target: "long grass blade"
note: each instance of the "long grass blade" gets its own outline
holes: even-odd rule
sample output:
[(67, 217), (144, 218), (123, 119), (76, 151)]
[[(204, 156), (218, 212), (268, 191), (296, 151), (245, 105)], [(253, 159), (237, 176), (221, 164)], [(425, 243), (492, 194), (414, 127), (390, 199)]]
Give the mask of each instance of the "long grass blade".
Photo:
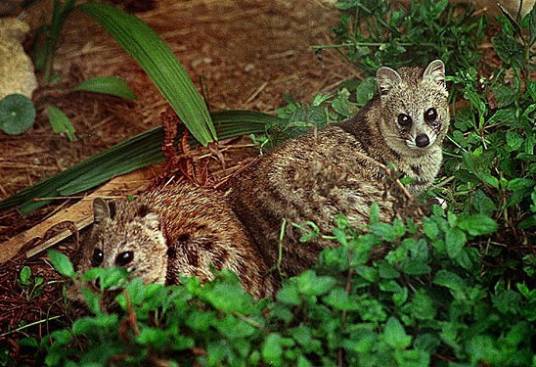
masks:
[(92, 17), (105, 28), (120, 45), (137, 61), (167, 100), (193, 136), (204, 146), (218, 138), (217, 134), (206, 105), (202, 97), (196, 89), (184, 68), (178, 61), (170, 49), (151, 28), (136, 17), (114, 7), (104, 4), (90, 2), (79, 6), (81, 10)]
[[(58, 174), (23, 190), (12, 196), (0, 202), (0, 210), (6, 209), (18, 206), (22, 213), (28, 213), (49, 203), (48, 201), (33, 201), (37, 198), (73, 195), (93, 188), (116, 176), (124, 174), (163, 161), (164, 157), (161, 150), (161, 146), (163, 139), (163, 127), (155, 127), (114, 146), (103, 152), (93, 156)], [(269, 124), (277, 123), (280, 119), (263, 113), (244, 111), (225, 111), (212, 114), (212, 118), (218, 135), (222, 139), (251, 134), (262, 134)], [(184, 125), (179, 125), (179, 133), (184, 133)], [(198, 142), (192, 138), (190, 142), (194, 147)]]

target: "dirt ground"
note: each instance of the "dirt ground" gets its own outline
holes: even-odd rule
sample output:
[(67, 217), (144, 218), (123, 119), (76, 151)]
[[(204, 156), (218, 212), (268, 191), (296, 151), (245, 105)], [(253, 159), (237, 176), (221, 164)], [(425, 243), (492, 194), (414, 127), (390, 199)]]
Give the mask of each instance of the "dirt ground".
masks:
[[(329, 42), (330, 31), (338, 18), (337, 12), (316, 0), (271, 1), (265, 0), (196, 0), (188, 1), (156, 0), (154, 9), (137, 14), (162, 36), (171, 47), (207, 100), (211, 110), (236, 109), (256, 110), (270, 113), (283, 104), (283, 96), (289, 95), (299, 100), (307, 100), (318, 91), (331, 89), (340, 81), (360, 74), (335, 53), (314, 54), (309, 46)], [(134, 61), (94, 22), (79, 12), (74, 12), (66, 23), (55, 61), (55, 70), (61, 77), (60, 82), (51, 87), (41, 88), (33, 96), (39, 114), (35, 126), (26, 134), (16, 137), (0, 134), (0, 199), (4, 199), (23, 188), (52, 175), (116, 143), (158, 124), (160, 113), (166, 109), (166, 103)], [(25, 260), (20, 257), (0, 266), (0, 344), (8, 342), (10, 351), (17, 353), (14, 340), (24, 334), (44, 333), (48, 325), (47, 318), (59, 315), (62, 300), (56, 275), (43, 258)], [(114, 98), (81, 93), (69, 93), (68, 89), (91, 76), (116, 75), (125, 78), (139, 98), (134, 102), (123, 102)], [(22, 217), (13, 210), (0, 212), (0, 242), (34, 225), (64, 205), (64, 200), (26, 217)], [(57, 105), (70, 117), (77, 131), (78, 141), (73, 142), (53, 133), (45, 115), (45, 106), (51, 103)], [(47, 284), (42, 295), (29, 299), (17, 282), (17, 274), (24, 264), (29, 264), (36, 274), (44, 276)], [(43, 21), (38, 12), (28, 18), (33, 26)], [(36, 321), (36, 326), (26, 328), (20, 333), (11, 330)]]

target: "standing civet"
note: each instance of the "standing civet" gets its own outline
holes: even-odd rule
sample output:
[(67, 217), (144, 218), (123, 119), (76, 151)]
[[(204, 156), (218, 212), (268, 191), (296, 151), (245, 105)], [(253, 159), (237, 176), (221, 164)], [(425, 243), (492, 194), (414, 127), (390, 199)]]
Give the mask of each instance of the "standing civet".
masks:
[(92, 267), (102, 267), (121, 266), (126, 268), (132, 276), (139, 277), (148, 283), (175, 284), (179, 282), (179, 275), (197, 276), (203, 281), (213, 278), (211, 267), (217, 270), (230, 269), (236, 273), (245, 289), (257, 298), (272, 296), (275, 288), (273, 278), (256, 248), (250, 241), (246, 232), (230, 208), (222, 194), (185, 183), (179, 183), (152, 190), (131, 200), (105, 201), (97, 198), (93, 203), (95, 223), (88, 239), (83, 246), (79, 269), (84, 271)]
[(420, 193), (430, 185), (438, 173), (442, 160), (441, 145), (449, 126), (448, 94), (445, 83), (445, 71), (443, 61), (435, 60), (425, 70), (418, 68), (401, 68), (398, 72), (385, 66), (376, 71), (379, 95), (359, 111), (356, 116), (348, 120), (288, 141), (264, 156), (234, 179), (231, 184), (230, 201), (232, 208), (253, 237), (268, 262), (277, 262), (279, 254), (279, 234), (283, 220), (288, 224), (283, 248), (281, 269), (290, 276), (312, 265), (321, 249), (336, 245), (333, 241), (319, 239), (303, 244), (298, 243), (298, 235), (290, 223), (301, 223), (310, 220), (316, 223), (324, 233), (329, 232), (334, 225), (335, 215), (341, 213), (347, 216), (351, 224), (358, 225), (367, 223), (370, 204), (379, 203), (381, 220), (389, 220), (395, 216), (396, 202), (401, 200), (401, 194), (386, 188), (385, 165), (392, 163), (404, 174), (412, 178), (414, 183), (407, 188), (412, 193)]

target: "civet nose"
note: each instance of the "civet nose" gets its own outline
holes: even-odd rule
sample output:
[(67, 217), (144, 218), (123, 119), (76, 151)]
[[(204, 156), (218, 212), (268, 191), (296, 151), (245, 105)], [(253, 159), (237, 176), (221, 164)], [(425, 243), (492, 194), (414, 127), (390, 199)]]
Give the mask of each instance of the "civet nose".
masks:
[(429, 139), (427, 135), (425, 134), (421, 134), (417, 136), (415, 140), (417, 146), (421, 148), (425, 147), (429, 145)]

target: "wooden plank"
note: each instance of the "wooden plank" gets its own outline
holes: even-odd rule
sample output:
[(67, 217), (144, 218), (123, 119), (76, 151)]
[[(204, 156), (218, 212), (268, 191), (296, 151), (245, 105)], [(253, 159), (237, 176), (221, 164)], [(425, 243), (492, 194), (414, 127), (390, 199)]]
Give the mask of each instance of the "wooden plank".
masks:
[(35, 240), (37, 245), (25, 252), (27, 257), (33, 256), (41, 252), (67, 238), (73, 233), (67, 229), (60, 232), (51, 238), (43, 242), (43, 238), (51, 228), (61, 223), (70, 222), (79, 230), (83, 229), (93, 222), (92, 203), (95, 198), (100, 197), (120, 197), (135, 194), (147, 188), (155, 177), (162, 171), (162, 165), (157, 166), (153, 166), (138, 170), (128, 174), (116, 177), (89, 195), (67, 208), (59, 211), (35, 226), (17, 235), (0, 245), (0, 264), (4, 263), (16, 256), (24, 246)]

